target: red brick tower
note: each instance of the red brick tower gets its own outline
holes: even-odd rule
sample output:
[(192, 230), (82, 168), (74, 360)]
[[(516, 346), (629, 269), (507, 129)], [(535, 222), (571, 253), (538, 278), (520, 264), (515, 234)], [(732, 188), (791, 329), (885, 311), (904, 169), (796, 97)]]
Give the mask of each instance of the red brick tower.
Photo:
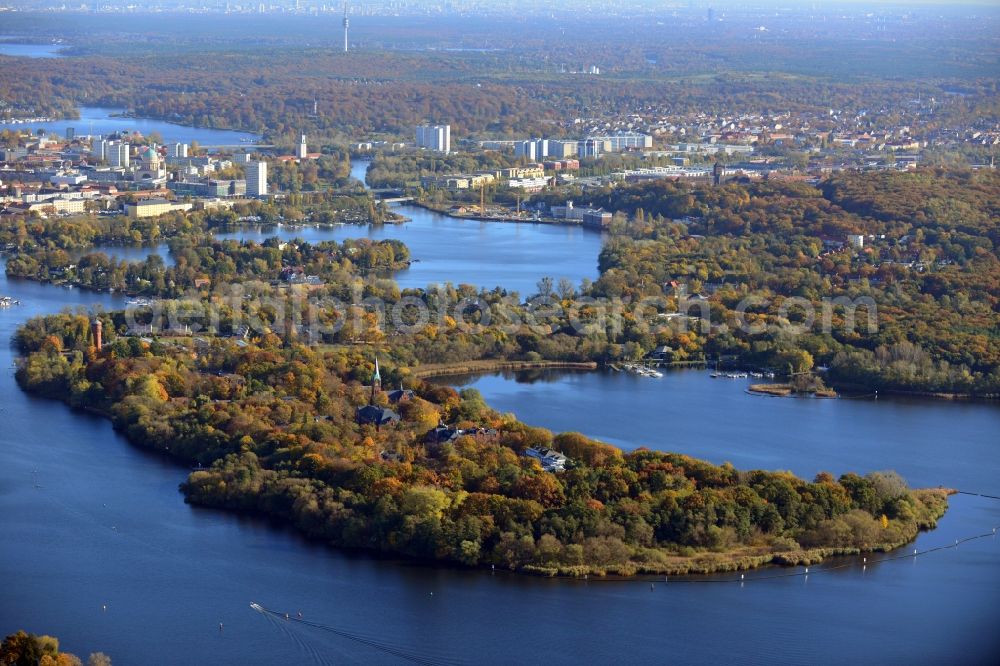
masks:
[(101, 350), (103, 341), (102, 338), (102, 330), (103, 326), (102, 322), (99, 318), (95, 318), (92, 323), (93, 339), (94, 337), (95, 348), (99, 351)]

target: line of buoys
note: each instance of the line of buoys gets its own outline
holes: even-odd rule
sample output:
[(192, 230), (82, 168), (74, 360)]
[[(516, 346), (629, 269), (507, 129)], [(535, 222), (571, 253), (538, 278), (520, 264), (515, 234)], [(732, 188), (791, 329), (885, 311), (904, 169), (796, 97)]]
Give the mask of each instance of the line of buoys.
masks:
[[(748, 579), (742, 572), (739, 578), (725, 578), (721, 577), (705, 578), (690, 578), (695, 574), (681, 575), (676, 577), (671, 581), (667, 575), (662, 578), (664, 583), (670, 582), (682, 584), (723, 583), (736, 583), (757, 582), (796, 577), (808, 577), (810, 573), (809, 568), (805, 567), (804, 571), (796, 571), (770, 575), (754, 576)], [(989, 537), (996, 537), (999, 527), (994, 527), (988, 532), (959, 539), (952, 544), (934, 547), (921, 551), (914, 549), (912, 554), (900, 555), (873, 560), (872, 565), (909, 558), (914, 558), (935, 552), (950, 549), (957, 549), (960, 544)], [(812, 570), (813, 574), (826, 573), (856, 566), (856, 561)], [(607, 583), (624, 582), (649, 582), (650, 578), (636, 578), (618, 579), (598, 578), (594, 580)], [(981, 497), (1000, 501), (1000, 497), (986, 494), (963, 491), (955, 491), (956, 494)], [(862, 560), (862, 572), (866, 572), (868, 563), (866, 555)], [(585, 573), (582, 579), (589, 582), (588, 577)]]
[[(675, 584), (726, 583), (754, 583), (785, 578), (806, 578), (813, 575), (857, 567), (857, 562), (847, 562), (810, 571), (808, 566), (802, 570), (747, 578), (745, 574), (741, 573), (739, 578), (693, 578), (681, 576), (676, 576), (672, 579), (668, 576), (663, 576), (663, 582)], [(874, 560), (871, 564), (878, 564), (911, 558), (915, 558), (942, 550), (954, 549), (965, 543), (989, 537), (995, 537), (999, 528), (994, 527), (991, 531), (960, 539), (956, 539), (954, 543), (921, 550), (914, 548), (912, 553)], [(624, 579), (595, 578), (599, 582), (610, 583), (651, 582), (650, 578)], [(861, 572), (866, 572), (868, 568), (868, 557), (861, 557)], [(584, 580), (588, 580), (585, 574)]]

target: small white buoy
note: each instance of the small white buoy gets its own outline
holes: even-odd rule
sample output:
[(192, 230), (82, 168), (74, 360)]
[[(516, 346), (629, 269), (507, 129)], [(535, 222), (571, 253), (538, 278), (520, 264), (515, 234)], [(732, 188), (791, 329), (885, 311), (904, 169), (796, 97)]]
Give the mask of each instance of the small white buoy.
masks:
[(805, 569), (805, 573), (808, 574), (809, 572), (809, 570), (807, 566)]
[(741, 574), (740, 580), (743, 581), (745, 578), (745, 574)]
[(916, 548), (915, 548), (913, 552), (913, 554), (916, 558), (918, 552)]
[(107, 607), (105, 603), (103, 606), (102, 604), (102, 610), (105, 611), (106, 611)]

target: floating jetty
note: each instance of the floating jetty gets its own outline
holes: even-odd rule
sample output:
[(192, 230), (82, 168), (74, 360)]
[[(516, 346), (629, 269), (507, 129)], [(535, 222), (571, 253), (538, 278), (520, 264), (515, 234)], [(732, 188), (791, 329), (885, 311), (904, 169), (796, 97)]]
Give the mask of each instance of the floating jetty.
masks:
[(0, 296), (0, 307), (5, 308), (20, 305), (20, 301), (8, 296)]
[[(641, 376), (653, 378), (662, 378), (664, 374), (652, 368), (637, 364), (626, 364), (622, 366), (621, 370), (627, 372)], [(619, 368), (612, 366), (616, 370)]]

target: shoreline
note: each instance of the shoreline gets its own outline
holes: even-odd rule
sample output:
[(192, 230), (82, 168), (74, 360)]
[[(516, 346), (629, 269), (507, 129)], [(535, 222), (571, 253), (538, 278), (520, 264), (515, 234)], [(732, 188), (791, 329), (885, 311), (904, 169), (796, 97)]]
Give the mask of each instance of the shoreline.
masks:
[[(910, 494), (928, 499), (919, 501), (932, 512), (913, 526), (900, 542), (875, 543), (868, 546), (833, 546), (774, 551), (763, 545), (748, 545), (727, 551), (695, 551), (689, 555), (673, 554), (666, 556), (666, 561), (656, 562), (629, 561), (601, 566), (585, 565), (560, 565), (548, 566), (532, 564), (503, 570), (514, 574), (579, 580), (589, 578), (639, 580), (645, 576), (686, 576), (748, 571), (769, 566), (793, 567), (819, 564), (829, 557), (862, 555), (866, 553), (890, 552), (913, 542), (921, 533), (935, 529), (939, 520), (947, 513), (949, 506), (948, 497), (958, 491), (942, 487), (910, 490)], [(438, 568), (459, 568), (487, 570), (486, 564), (469, 566), (450, 559), (430, 559), (397, 552), (386, 552), (375, 546), (371, 548), (341, 545), (312, 533), (289, 516), (259, 508), (235, 508), (222, 503), (193, 501), (190, 495), (180, 492), (184, 502), (194, 506), (262, 519), (287, 527), (308, 540), (340, 550), (363, 552), (367, 555), (384, 556), (401, 561), (419, 562)], [(73, 405), (66, 394), (34, 391), (26, 388), (16, 379), (19, 388), (30, 395), (57, 400), (72, 411), (78, 411), (107, 419), (114, 430), (123, 436), (129, 444), (147, 452), (157, 454), (186, 469), (187, 475), (182, 486), (190, 481), (192, 474), (210, 472), (214, 467), (194, 468), (196, 461), (167, 450), (145, 445), (119, 426), (113, 410), (91, 405)], [(580, 368), (591, 364), (564, 362), (498, 362), (490, 361), (479, 365), (501, 366), (506, 365), (543, 368), (562, 365)], [(457, 364), (442, 364), (428, 368), (431, 373), (453, 374)], [(25, 357), (18, 351), (19, 360)]]
[(877, 400), (879, 395), (924, 398), (938, 400), (984, 402), (995, 402), (1000, 400), (1000, 394), (977, 394), (931, 391), (911, 390), (887, 388), (877, 388), (846, 382), (831, 382), (832, 386), (839, 392), (845, 390), (863, 392), (858, 395), (844, 395), (840, 397), (855, 399), (870, 397)]
[(466, 215), (453, 213), (446, 207), (439, 207), (414, 199), (405, 204), (416, 206), (435, 213), (455, 219), (485, 222), (492, 222), (514, 224), (534, 224), (551, 226), (573, 227), (598, 232), (605, 230), (585, 226), (575, 221), (560, 220), (555, 218), (541, 218), (537, 219), (513, 217), (495, 217), (473, 214)]
[(796, 391), (790, 384), (784, 383), (773, 383), (769, 384), (751, 384), (747, 390), (747, 392), (753, 395), (775, 397), (814, 398), (837, 398), (841, 396), (831, 389), (823, 389), (808, 391)]
[[(744, 572), (774, 568), (787, 568), (818, 565), (833, 557), (863, 557), (869, 554), (894, 552), (912, 543), (922, 534), (935, 530), (938, 522), (951, 509), (947, 498), (958, 491), (939, 487), (914, 490), (910, 492), (942, 494), (944, 498), (941, 508), (932, 518), (933, 524), (919, 526), (914, 533), (902, 541), (876, 544), (866, 548), (857, 546), (824, 547), (785, 551), (771, 551), (761, 547), (747, 547), (731, 551), (703, 551), (687, 556), (675, 555), (666, 566), (632, 566), (634, 562), (602, 568), (585, 566), (553, 566), (528, 565), (517, 568), (493, 568), (485, 564), (468, 565), (458, 561), (426, 558), (377, 548), (339, 545), (314, 535), (278, 515), (259, 510), (234, 509), (225, 506), (193, 502), (182, 493), (184, 502), (199, 509), (217, 511), (263, 521), (281, 529), (288, 529), (307, 541), (343, 552), (354, 553), (376, 560), (423, 566), (440, 570), (488, 571), (495, 573), (570, 581), (599, 580), (605, 582), (640, 582), (674, 576), (679, 577), (685, 582), (693, 582), (692, 577)], [(180, 459), (167, 453), (129, 442), (149, 452), (158, 453), (175, 462)], [(200, 471), (211, 471), (210, 467), (199, 469), (187, 467), (187, 475)], [(878, 561), (865, 564), (876, 565)]]
[(432, 364), (411, 368), (411, 376), (420, 379), (458, 375), (488, 373), (507, 370), (516, 371), (543, 369), (587, 370), (597, 370), (599, 365), (595, 362), (544, 361), (492, 360), (481, 360), (442, 364)]

